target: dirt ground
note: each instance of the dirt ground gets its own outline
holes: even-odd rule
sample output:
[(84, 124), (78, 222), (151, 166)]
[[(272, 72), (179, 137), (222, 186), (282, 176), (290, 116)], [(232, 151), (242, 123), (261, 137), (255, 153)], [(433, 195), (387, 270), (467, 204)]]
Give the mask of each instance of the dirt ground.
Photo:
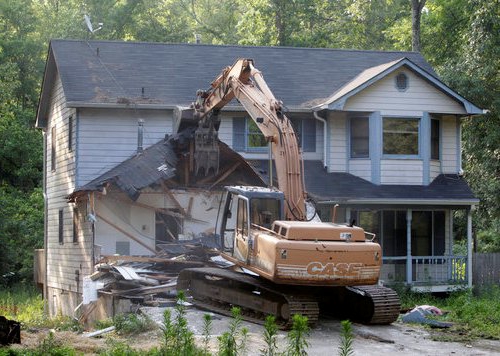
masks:
[[(500, 340), (488, 340), (482, 339), (468, 340), (457, 332), (449, 332), (412, 325), (404, 324), (398, 321), (388, 326), (369, 326), (353, 324), (353, 331), (355, 336), (353, 344), (354, 355), (480, 355), (500, 355)], [(88, 338), (74, 332), (55, 332), (55, 339), (60, 340), (66, 345), (70, 345), (79, 351), (91, 356), (110, 345), (110, 340), (124, 341), (135, 349), (146, 350), (161, 344), (160, 330), (129, 337), (121, 337), (113, 332), (96, 338)], [(337, 355), (340, 341), (340, 321), (333, 319), (322, 319), (311, 332), (308, 340), (310, 344), (308, 355)], [(245, 322), (244, 326), (249, 329), (248, 350), (247, 355), (259, 355), (259, 350), (265, 347), (262, 336), (263, 326)], [(48, 334), (50, 330), (22, 330), (22, 344), (14, 347), (36, 347)], [(189, 327), (201, 341), (203, 316), (206, 312), (190, 307), (187, 313)], [(228, 330), (229, 318), (213, 314), (213, 323), (211, 343), (211, 348), (215, 353), (217, 344), (217, 336)], [(160, 325), (164, 308), (145, 307), (140, 309)], [(286, 332), (280, 332), (278, 342), (282, 349), (286, 346)], [(455, 340), (450, 342), (441, 340)]]

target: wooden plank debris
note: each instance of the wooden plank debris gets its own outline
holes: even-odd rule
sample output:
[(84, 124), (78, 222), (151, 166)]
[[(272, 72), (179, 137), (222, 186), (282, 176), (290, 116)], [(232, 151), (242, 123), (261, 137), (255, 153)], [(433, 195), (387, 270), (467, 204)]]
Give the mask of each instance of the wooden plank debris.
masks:
[[(215, 249), (217, 239), (213, 236), (202, 236), (198, 239), (168, 244), (158, 245), (157, 249), (162, 250), (154, 256), (103, 256), (95, 266), (95, 272), (88, 277), (94, 285), (99, 286), (96, 293), (100, 296), (106, 296), (115, 302), (119, 300), (128, 299), (131, 303), (148, 304), (154, 303), (155, 298), (162, 300), (176, 298), (177, 277), (180, 271), (186, 268), (199, 267), (218, 264), (210, 258), (218, 254)], [(82, 319), (86, 319), (88, 314), (92, 312), (95, 307), (91, 302), (87, 307)]]

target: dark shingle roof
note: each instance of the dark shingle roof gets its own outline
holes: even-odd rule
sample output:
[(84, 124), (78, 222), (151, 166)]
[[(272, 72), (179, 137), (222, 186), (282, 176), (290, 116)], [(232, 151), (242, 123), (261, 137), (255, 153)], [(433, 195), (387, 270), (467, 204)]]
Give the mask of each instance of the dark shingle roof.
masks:
[(136, 42), (66, 40), (54, 40), (50, 42), (49, 56), (44, 83), (49, 80), (47, 71), (53, 71), (54, 62), (60, 75), (67, 101), (73, 105), (95, 103), (120, 103), (135, 102), (139, 104), (176, 105), (188, 105), (193, 101), (197, 89), (207, 88), (209, 84), (222, 69), (242, 57), (255, 59), (256, 67), (262, 71), (270, 87), (278, 98), (290, 107), (308, 106), (310, 102), (329, 97), (340, 88), (366, 69), (406, 57), (431, 75), (435, 76), (433, 69), (418, 52), (394, 52), (280, 47), (259, 47), (148, 43)]
[[(209, 190), (215, 187), (220, 188), (225, 185), (238, 185), (242, 184), (262, 186), (264, 183), (243, 158), (224, 143), (219, 141), (220, 163), (219, 173), (206, 178), (199, 176), (193, 178), (188, 186), (177, 181), (182, 180), (178, 175), (177, 167), (181, 157), (187, 155), (189, 148), (189, 143), (193, 138), (194, 128), (187, 128), (178, 134), (169, 136), (119, 164), (95, 179), (74, 191), (68, 198), (72, 200), (79, 193), (89, 191), (102, 191), (107, 184), (112, 184), (116, 186), (134, 200), (138, 198), (141, 190), (147, 187), (152, 187), (170, 179), (173, 185), (203, 188)], [(227, 177), (223, 174), (230, 169), (232, 174)], [(237, 165), (236, 170), (232, 168)], [(194, 178), (199, 179), (197, 182)]]
[[(469, 205), (479, 203), (465, 180), (455, 174), (442, 174), (435, 178), (429, 186), (415, 185), (377, 185), (348, 173), (327, 173), (323, 167), (321, 161), (304, 161), (304, 170), (306, 190), (310, 198), (318, 203), (327, 202), (358, 204), (378, 204), (382, 205), (407, 204), (419, 204), (417, 203), (439, 205)], [(264, 181), (268, 181), (268, 161), (252, 161), (252, 167), (262, 176)]]

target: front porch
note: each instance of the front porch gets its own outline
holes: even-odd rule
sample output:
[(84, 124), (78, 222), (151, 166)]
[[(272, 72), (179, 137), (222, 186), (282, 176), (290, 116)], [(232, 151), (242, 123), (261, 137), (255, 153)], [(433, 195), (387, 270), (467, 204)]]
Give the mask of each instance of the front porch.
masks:
[[(383, 253), (383, 263), (380, 279), (381, 283), (388, 286), (399, 284), (405, 285), (416, 291), (441, 292), (463, 288), (472, 287), (472, 217), (471, 212), (472, 206), (405, 206), (362, 206), (351, 205), (346, 207), (338, 208), (335, 215), (335, 221), (339, 223), (343, 221), (354, 222), (368, 231), (376, 234), (377, 240), (381, 245)], [(456, 244), (455, 237), (458, 229), (454, 220), (454, 213), (459, 210), (466, 213), (466, 230), (467, 250), (457, 254), (454, 248)], [(327, 218), (327, 214), (333, 217), (331, 210), (323, 210), (322, 218)]]
[(399, 284), (411, 285), (411, 289), (416, 291), (437, 292), (442, 292), (464, 287), (468, 286), (468, 281), (467, 256), (412, 256), (408, 264), (408, 257), (384, 257), (380, 280), (384, 285)]

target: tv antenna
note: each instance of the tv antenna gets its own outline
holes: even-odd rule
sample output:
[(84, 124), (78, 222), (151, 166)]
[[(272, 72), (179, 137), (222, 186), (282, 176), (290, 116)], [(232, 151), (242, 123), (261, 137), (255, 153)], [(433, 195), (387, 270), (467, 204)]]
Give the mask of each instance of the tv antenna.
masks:
[(85, 22), (87, 27), (89, 31), (89, 32), (93, 34), (103, 28), (103, 23), (98, 23), (98, 27), (95, 29), (94, 29), (89, 16), (86, 14), (85, 13), (84, 18)]

